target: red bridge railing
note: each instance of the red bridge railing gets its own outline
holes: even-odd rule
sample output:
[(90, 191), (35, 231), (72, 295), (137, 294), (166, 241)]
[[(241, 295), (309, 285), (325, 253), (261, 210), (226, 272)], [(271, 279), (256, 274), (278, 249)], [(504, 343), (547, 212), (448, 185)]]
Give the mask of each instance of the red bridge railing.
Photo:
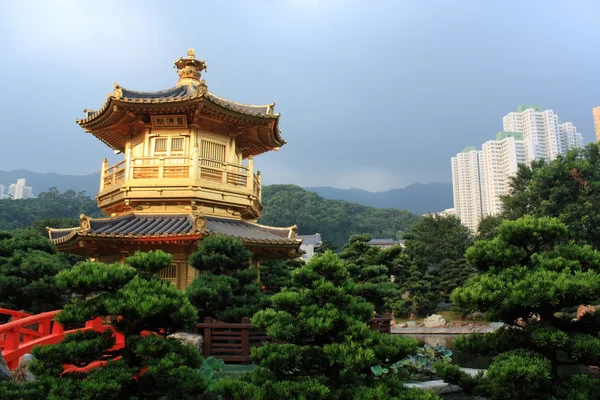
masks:
[[(50, 344), (55, 344), (61, 341), (65, 335), (79, 331), (85, 331), (89, 330), (100, 331), (107, 329), (111, 325), (105, 325), (101, 317), (95, 319), (87, 322), (84, 327), (65, 331), (62, 325), (55, 320), (55, 316), (60, 310), (52, 311), (35, 315), (31, 315), (11, 310), (0, 309), (0, 314), (8, 315), (12, 316), (13, 320), (0, 326), (0, 349), (9, 369), (15, 369), (23, 355), (31, 352), (32, 348), (37, 345), (43, 346)], [(65, 366), (65, 372), (80, 371), (87, 371), (101, 365), (106, 362), (97, 361), (82, 368), (78, 368), (74, 366)], [(122, 348), (125, 343), (121, 334), (115, 333), (117, 342), (112, 350), (116, 350)]]

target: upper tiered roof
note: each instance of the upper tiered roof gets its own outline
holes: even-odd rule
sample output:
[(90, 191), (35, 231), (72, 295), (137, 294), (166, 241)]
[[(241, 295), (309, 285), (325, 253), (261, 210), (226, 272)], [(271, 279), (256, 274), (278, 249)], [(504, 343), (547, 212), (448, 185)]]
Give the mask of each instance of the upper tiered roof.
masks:
[(208, 91), (205, 81), (200, 79), (201, 71), (206, 70), (206, 62), (195, 59), (194, 51), (190, 50), (187, 57), (174, 61), (180, 78), (176, 86), (162, 91), (150, 92), (132, 91), (115, 83), (113, 93), (109, 94), (103, 105), (97, 110), (84, 110), (85, 118), (77, 120), (77, 123), (113, 149), (123, 151), (129, 137), (142, 131), (146, 127), (152, 127), (151, 116), (173, 114), (186, 115), (186, 126), (193, 125), (201, 126), (203, 120), (218, 121), (227, 125), (239, 139), (239, 147), (244, 157), (255, 155), (271, 150), (275, 150), (285, 144), (278, 128), (279, 114), (274, 112), (274, 103), (263, 105), (254, 105), (238, 103), (218, 96)]

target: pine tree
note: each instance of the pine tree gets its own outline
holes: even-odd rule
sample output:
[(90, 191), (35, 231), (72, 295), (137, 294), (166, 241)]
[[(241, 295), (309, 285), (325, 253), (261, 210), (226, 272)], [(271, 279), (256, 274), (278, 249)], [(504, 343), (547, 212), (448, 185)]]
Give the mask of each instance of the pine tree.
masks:
[(61, 271), (71, 267), (68, 257), (63, 254), (58, 254), (49, 240), (34, 230), (19, 230), (11, 233), (5, 232), (0, 232), (0, 307), (36, 313), (60, 309), (67, 300), (64, 291), (56, 286), (55, 275)]
[(234, 237), (224, 236), (209, 236), (199, 243), (198, 250), (191, 255), (189, 259), (190, 265), (199, 270), (204, 272), (194, 280), (186, 290), (186, 294), (193, 305), (198, 309), (200, 321), (207, 317), (211, 317), (223, 322), (240, 322), (242, 318), (251, 316), (266, 305), (267, 297), (261, 292), (261, 285), (258, 281), (258, 270), (250, 265), (251, 253), (245, 247), (243, 243)]
[(370, 330), (368, 322), (373, 316), (373, 306), (362, 298), (352, 294), (355, 286), (343, 261), (330, 251), (321, 256), (316, 256), (308, 263), (293, 273), (294, 289), (285, 289), (271, 297), (271, 307), (254, 315), (251, 323), (264, 330), (274, 342), (252, 349), (252, 359), (259, 367), (241, 381), (225, 379), (218, 383), (218, 389), (225, 399), (259, 398), (264, 399), (408, 399), (437, 399), (437, 394), (404, 388), (400, 381), (391, 376), (381, 377), (374, 374), (372, 368), (389, 366), (417, 349), (417, 342), (411, 338), (389, 335)]
[[(35, 348), (33, 352), (35, 359), (31, 365), (31, 370), (37, 377), (37, 382), (20, 386), (21, 393), (28, 393), (35, 389), (33, 398), (64, 399), (157, 399), (165, 395), (172, 399), (185, 399), (203, 393), (207, 383), (200, 375), (201, 357), (197, 350), (165, 336), (179, 330), (189, 328), (196, 322), (197, 313), (183, 293), (168, 282), (160, 280), (156, 273), (171, 264), (171, 256), (161, 251), (137, 253), (127, 259), (127, 265), (84, 262), (58, 274), (55, 279), (59, 287), (75, 295), (55, 319), (67, 328), (81, 326), (87, 321), (97, 317), (112, 316), (112, 328), (124, 335), (125, 343), (122, 349), (114, 351), (115, 337), (112, 330), (108, 329), (104, 332), (82, 331), (68, 335), (58, 344)], [(72, 372), (63, 374), (63, 365), (83, 367), (97, 360), (106, 361), (105, 365), (86, 373)]]
[(439, 371), (449, 382), (457, 383), (466, 389), (493, 399), (507, 399), (526, 398), (530, 399), (571, 398), (585, 399), (600, 388), (600, 383), (581, 377), (568, 379), (558, 374), (560, 365), (572, 363), (600, 365), (600, 313), (592, 312), (578, 318), (570, 313), (580, 305), (597, 301), (600, 294), (600, 253), (589, 245), (569, 241), (566, 225), (555, 218), (526, 216), (515, 221), (505, 221), (500, 225), (497, 236), (490, 240), (477, 241), (467, 252), (466, 256), (469, 263), (477, 267), (482, 273), (474, 276), (452, 293), (452, 304), (468, 312), (483, 311), (489, 320), (504, 322), (507, 326), (491, 334), (481, 335), (475, 334), (455, 342), (457, 347), (480, 353), (498, 356), (493, 362), (485, 375), (472, 379), (457, 371), (456, 366), (442, 366)]

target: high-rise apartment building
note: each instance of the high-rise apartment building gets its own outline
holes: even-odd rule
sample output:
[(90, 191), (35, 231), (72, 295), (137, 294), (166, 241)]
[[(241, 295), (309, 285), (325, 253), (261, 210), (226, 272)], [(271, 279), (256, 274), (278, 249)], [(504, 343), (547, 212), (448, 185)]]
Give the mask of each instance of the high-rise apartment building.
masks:
[(508, 113), (503, 119), (503, 127), (504, 131), (513, 132), (522, 132), (527, 156), (527, 161), (544, 159), (551, 160), (555, 158), (559, 155), (563, 155), (573, 148), (581, 147), (583, 144), (583, 137), (570, 122), (560, 124), (558, 116), (551, 110), (544, 110), (538, 106), (521, 105), (517, 109), (517, 111)]
[(33, 192), (32, 187), (26, 186), (26, 179), (18, 179), (16, 184), (10, 184), (8, 190), (8, 197), (15, 200), (20, 199), (25, 199), (33, 197)]
[[(503, 119), (504, 132), (499, 132), (495, 140), (491, 140), (484, 143), (480, 152), (474, 147), (469, 147), (452, 159), (452, 168), (454, 199), (456, 214), (466, 226), (475, 231), (482, 217), (499, 213), (502, 209), (501, 196), (509, 193), (510, 178), (516, 174), (519, 165), (542, 159), (551, 160), (566, 153), (571, 149), (583, 147), (583, 137), (571, 122), (560, 123), (558, 116), (551, 110), (545, 110), (537, 106), (519, 106), (516, 112), (509, 112)], [(600, 128), (600, 107), (593, 109), (597, 132)]]
[(593, 116), (595, 132), (596, 137), (596, 141), (600, 142), (600, 106), (593, 108)]
[(491, 140), (484, 143), (482, 147), (483, 157), (484, 183), (485, 197), (487, 201), (486, 210), (488, 214), (496, 214), (502, 211), (501, 196), (507, 194), (509, 190), (510, 177), (514, 176), (517, 172), (518, 164), (526, 163), (526, 153), (525, 144), (523, 140), (523, 133), (519, 132), (501, 132), (497, 134), (496, 140)]
[(475, 146), (469, 146), (451, 160), (452, 166), (454, 205), (456, 215), (460, 218), (461, 222), (472, 230), (476, 232), (480, 219), (487, 214), (487, 203), (485, 187), (485, 180), (483, 151), (476, 150)]
[(4, 199), (5, 197), (5, 187), (4, 185), (0, 185), (0, 199)]

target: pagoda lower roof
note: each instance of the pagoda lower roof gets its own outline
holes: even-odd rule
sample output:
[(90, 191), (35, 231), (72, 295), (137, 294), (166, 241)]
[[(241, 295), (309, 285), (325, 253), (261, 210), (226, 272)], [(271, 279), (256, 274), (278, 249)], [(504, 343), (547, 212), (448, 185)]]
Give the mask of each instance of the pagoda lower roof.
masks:
[[(80, 227), (58, 229), (48, 228), (49, 237), (50, 241), (57, 245), (63, 245), (76, 240), (81, 237), (98, 238), (154, 238), (217, 235), (222, 235), (235, 237), (245, 243), (291, 245), (300, 245), (301, 239), (295, 237), (295, 226), (283, 228), (266, 226), (246, 221), (213, 217), (195, 217), (190, 214), (172, 215), (146, 215), (131, 214), (123, 216), (93, 219), (82, 215)], [(202, 220), (200, 224), (198, 218)]]

